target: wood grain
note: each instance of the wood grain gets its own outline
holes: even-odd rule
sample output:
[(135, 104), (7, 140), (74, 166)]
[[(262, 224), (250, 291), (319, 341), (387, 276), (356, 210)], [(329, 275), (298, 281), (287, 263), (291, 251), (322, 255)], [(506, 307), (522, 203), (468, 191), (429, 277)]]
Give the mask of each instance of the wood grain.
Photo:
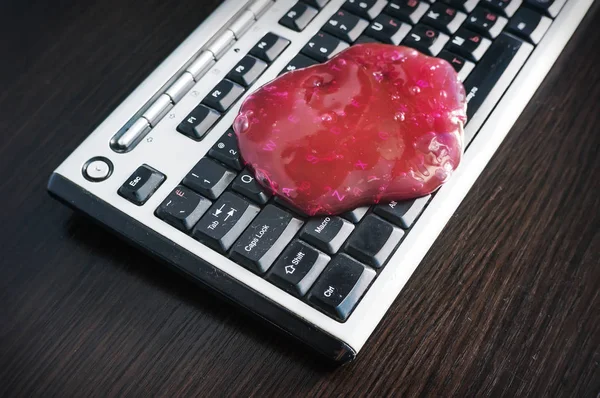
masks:
[(123, 396), (518, 396), (562, 396), (595, 397), (600, 391), (600, 234), (600, 143), (599, 4), (593, 8), (497, 153), (355, 362), (336, 369), (302, 346), (208, 294), (135, 249), (50, 199), (44, 189), (50, 172), (175, 48), (215, 7), (219, 1), (103, 0), (46, 2), (9, 0), (0, 4), (0, 202), (2, 206), (0, 237), (0, 396), (46, 397)]

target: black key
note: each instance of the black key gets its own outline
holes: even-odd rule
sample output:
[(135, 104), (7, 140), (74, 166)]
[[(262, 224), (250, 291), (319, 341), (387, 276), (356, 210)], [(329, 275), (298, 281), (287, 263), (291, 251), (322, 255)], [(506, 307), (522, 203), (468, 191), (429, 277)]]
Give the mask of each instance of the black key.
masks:
[(272, 33), (268, 33), (250, 50), (250, 54), (263, 60), (270, 63), (274, 61), (287, 47), (290, 43), (290, 41), (276, 35)]
[(185, 232), (189, 232), (213, 203), (211, 201), (183, 186), (176, 187), (156, 210), (156, 216), (174, 227)]
[(211, 149), (209, 150), (208, 155), (213, 158), (238, 171), (243, 168), (239, 152), (238, 142), (233, 129), (229, 129)]
[(329, 1), (330, 0), (304, 0), (305, 3), (311, 6), (315, 7), (319, 9), (323, 8)]
[(235, 173), (206, 157), (201, 159), (185, 177), (182, 182), (186, 186), (210, 199), (215, 199), (220, 196), (230, 183), (235, 177)]
[(301, 2), (297, 2), (279, 21), (280, 24), (298, 32), (302, 31), (312, 20), (316, 16), (318, 12), (315, 8), (309, 6)]
[(466, 13), (469, 13), (476, 7), (480, 0), (440, 0), (443, 2), (457, 9)]
[(300, 238), (329, 254), (334, 254), (339, 250), (350, 234), (354, 229), (354, 225), (340, 217), (332, 216), (326, 216), (324, 217), (311, 217), (302, 230), (300, 234)]
[(443, 50), (436, 56), (449, 62), (458, 74), (460, 80), (463, 82), (473, 69), (475, 65), (472, 62), (468, 61), (462, 57), (454, 54), (446, 50)]
[(326, 314), (342, 322), (346, 320), (375, 277), (375, 271), (367, 267), (353, 259), (341, 253), (332, 260), (323, 272), (309, 293), (308, 298), (309, 302), (315, 307)]
[(253, 201), (259, 204), (266, 204), (272, 195), (256, 181), (252, 172), (248, 169), (244, 169), (235, 179), (232, 184), (232, 189)]
[(381, 42), (391, 44), (399, 45), (404, 37), (410, 29), (410, 25), (406, 24), (395, 18), (382, 14), (373, 21), (365, 31), (365, 34), (376, 39)]
[(403, 237), (404, 231), (383, 220), (375, 215), (370, 214), (361, 223), (350, 237), (345, 247), (345, 251), (352, 256), (360, 261), (376, 268), (380, 268), (384, 265)]
[(261, 209), (238, 196), (230, 192), (225, 192), (213, 205), (206, 214), (202, 217), (193, 230), (193, 237), (208, 246), (223, 253), (228, 250), (256, 216)]
[(387, 6), (384, 11), (384, 13), (398, 19), (415, 25), (423, 16), (429, 7), (427, 3), (417, 0), (392, 0)]
[(267, 205), (259, 214), (233, 247), (231, 254), (232, 259), (247, 268), (258, 274), (263, 274), (268, 270), (279, 255), (289, 243), (302, 225), (302, 221), (292, 216), (292, 214), (273, 205)]
[(235, 103), (240, 96), (244, 93), (244, 88), (224, 78), (204, 99), (202, 103), (220, 112), (224, 112)]
[(222, 115), (220, 113), (203, 105), (199, 105), (177, 126), (177, 131), (194, 139), (199, 140), (203, 138), (219, 119)]
[(475, 32), (477, 32), (489, 38), (494, 38), (498, 36), (508, 21), (504, 18), (482, 7), (476, 7), (465, 23), (464, 27)]
[(406, 229), (410, 228), (418, 217), (422, 212), (432, 196), (428, 195), (423, 197), (415, 199), (402, 201), (399, 202), (393, 201), (387, 204), (381, 204), (374, 207), (374, 212), (394, 224)]
[(381, 13), (387, 2), (386, 0), (348, 0), (343, 4), (343, 8), (363, 18), (371, 20)]
[(285, 250), (273, 266), (267, 276), (267, 279), (284, 290), (298, 297), (305, 295), (330, 260), (330, 257), (300, 240), (294, 240)]
[(166, 179), (165, 175), (145, 164), (138, 168), (118, 190), (118, 194), (133, 203), (139, 206), (143, 205), (147, 201)]
[(307, 217), (309, 216), (302, 211), (302, 210), (297, 208), (288, 201), (282, 197), (280, 196), (275, 196), (273, 201), (278, 205), (302, 217)]
[(420, 22), (433, 27), (447, 34), (452, 34), (457, 31), (460, 26), (466, 19), (466, 15), (447, 5), (440, 3), (434, 3)]
[(551, 23), (551, 19), (541, 15), (534, 11), (526, 8), (521, 8), (511, 19), (506, 30), (534, 44), (538, 44), (548, 29)]
[(523, 0), (481, 0), (480, 5), (484, 6), (501, 15), (508, 18), (512, 17), (521, 4)]
[(540, 12), (553, 18), (555, 18), (558, 14), (565, 2), (564, 0), (557, 0), (559, 1), (551, 0), (525, 0), (525, 4), (539, 11)]
[(302, 53), (320, 62), (324, 62), (349, 46), (348, 44), (335, 37), (323, 32), (319, 32), (306, 44), (302, 50)]
[(354, 42), (355, 46), (356, 44), (373, 43), (380, 43), (379, 41), (369, 36), (363, 35), (362, 35)]
[(287, 65), (279, 74), (280, 75), (287, 72), (292, 71), (310, 66), (318, 64), (318, 62), (308, 57), (301, 54), (297, 54)]
[(268, 66), (265, 62), (251, 56), (247, 55), (228, 73), (227, 78), (245, 87), (252, 85), (262, 74)]
[(473, 62), (478, 62), (489, 47), (491, 43), (489, 39), (485, 38), (479, 34), (461, 27), (448, 44), (446, 48), (450, 51), (458, 54)]
[(368, 22), (344, 10), (340, 10), (331, 17), (322, 29), (327, 32), (347, 42), (354, 42), (366, 28), (368, 26)]
[(341, 216), (346, 219), (354, 223), (357, 223), (361, 221), (368, 211), (370, 207), (368, 206), (362, 206), (364, 207), (359, 207), (347, 212), (342, 214)]
[(439, 32), (434, 29), (422, 24), (416, 24), (413, 28), (402, 42), (402, 44), (416, 49), (428, 55), (437, 55), (448, 41), (448, 36), (445, 35)]

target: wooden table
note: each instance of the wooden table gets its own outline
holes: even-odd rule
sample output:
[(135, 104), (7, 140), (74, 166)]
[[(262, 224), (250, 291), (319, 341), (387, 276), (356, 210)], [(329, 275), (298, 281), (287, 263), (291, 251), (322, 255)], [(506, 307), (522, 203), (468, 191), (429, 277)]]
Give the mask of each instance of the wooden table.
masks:
[(600, 54), (599, 3), (594, 6), (514, 128), (354, 363), (341, 368), (332, 367), (306, 348), (202, 290), (50, 198), (44, 188), (51, 171), (212, 11), (219, 1), (98, 0), (50, 2), (13, 0), (0, 4), (0, 169), (1, 237), (0, 298), (0, 396), (201, 396), (380, 395), (477, 396), (487, 395), (594, 396), (600, 392), (600, 176)]

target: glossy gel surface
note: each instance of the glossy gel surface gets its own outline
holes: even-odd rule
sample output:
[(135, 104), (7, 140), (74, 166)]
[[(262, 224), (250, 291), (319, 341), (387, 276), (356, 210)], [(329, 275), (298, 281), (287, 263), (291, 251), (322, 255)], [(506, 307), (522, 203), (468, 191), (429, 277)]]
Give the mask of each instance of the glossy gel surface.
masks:
[(444, 60), (426, 56), (410, 48), (380, 44), (364, 44), (351, 47), (325, 63), (287, 73), (260, 88), (246, 99), (234, 123), (242, 157), (252, 168), (261, 184), (307, 214), (339, 214), (362, 205), (415, 198), (433, 192), (448, 179), (460, 162), (463, 151), (463, 126), (466, 121), (466, 105), (464, 88), (453, 68)]

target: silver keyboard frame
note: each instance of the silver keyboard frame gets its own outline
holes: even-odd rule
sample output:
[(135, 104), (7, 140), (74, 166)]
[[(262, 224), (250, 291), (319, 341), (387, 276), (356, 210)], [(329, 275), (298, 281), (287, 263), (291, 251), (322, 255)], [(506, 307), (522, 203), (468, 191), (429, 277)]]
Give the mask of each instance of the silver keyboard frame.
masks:
[[(537, 89), (591, 5), (593, 0), (568, 0), (542, 40), (533, 51), (529, 44), (522, 46), (509, 68), (519, 72), (506, 92), (492, 92), (466, 127), (466, 135), (475, 136), (454, 176), (439, 190), (399, 248), (364, 296), (346, 322), (338, 322), (169, 225), (155, 216), (153, 212), (196, 163), (231, 125), (242, 101), (229, 111), (202, 141), (196, 142), (176, 131), (177, 125), (266, 33), (272, 32), (292, 42), (252, 88), (256, 88), (273, 79), (342, 4), (344, 0), (331, 0), (303, 32), (293, 32), (277, 23), (296, 0), (258, 1), (227, 0), (208, 18), (54, 171), (94, 197), (136, 220), (148, 228), (196, 256), (323, 333), (345, 343), (356, 352), (361, 349), (484, 168)], [(112, 137), (146, 109), (182, 73), (193, 58), (217, 40), (232, 21), (253, 3), (270, 4), (258, 20), (216, 62), (133, 150), (127, 153), (117, 153), (108, 146)], [(145, 163), (164, 173), (168, 178), (144, 206), (136, 206), (118, 195), (117, 190), (138, 166)], [(112, 161), (114, 169), (109, 179), (98, 183), (89, 181), (82, 176), (82, 167), (89, 159), (98, 156), (106, 157)], [(61, 199), (78, 207), (70, 198), (55, 192)], [(528, 57), (526, 64), (521, 69), (521, 63)]]

